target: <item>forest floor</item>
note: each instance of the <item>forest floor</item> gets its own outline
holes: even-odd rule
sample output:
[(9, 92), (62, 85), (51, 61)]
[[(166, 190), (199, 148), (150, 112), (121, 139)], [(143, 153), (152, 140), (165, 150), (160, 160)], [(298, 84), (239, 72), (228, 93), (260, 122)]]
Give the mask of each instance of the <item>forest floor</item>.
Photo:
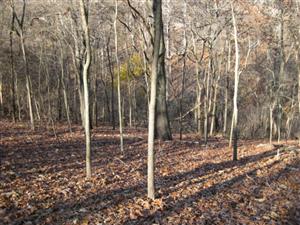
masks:
[[(262, 140), (239, 142), (239, 161), (235, 162), (231, 160), (232, 153), (226, 140), (220, 137), (210, 138), (206, 146), (193, 135), (185, 135), (182, 142), (175, 136), (174, 141), (156, 142), (156, 201), (148, 200), (146, 196), (146, 181), (147, 133), (144, 129), (125, 130), (125, 153), (120, 152), (118, 132), (108, 127), (101, 127), (93, 130), (92, 140), (93, 176), (90, 180), (85, 178), (85, 156), (83, 131), (78, 127), (73, 126), (73, 133), (68, 132), (67, 126), (61, 126), (56, 128), (57, 138), (52, 132), (41, 128), (31, 132), (25, 124), (14, 124), (4, 121), (0, 123), (0, 173), (0, 224), (23, 224), (27, 225), (40, 224), (104, 224), (262, 224), (300, 224), (300, 151), (295, 141), (290, 141), (272, 145)], [(279, 148), (280, 157), (276, 156)]]

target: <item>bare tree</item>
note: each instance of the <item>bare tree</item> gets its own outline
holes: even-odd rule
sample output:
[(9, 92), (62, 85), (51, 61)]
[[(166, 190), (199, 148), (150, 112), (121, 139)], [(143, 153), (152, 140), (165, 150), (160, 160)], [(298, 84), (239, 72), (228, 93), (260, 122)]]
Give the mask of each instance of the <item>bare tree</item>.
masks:
[(115, 41), (115, 56), (117, 67), (117, 81), (118, 99), (118, 106), (119, 122), (120, 140), (120, 148), (122, 152), (123, 150), (123, 117), (121, 103), (121, 90), (120, 71), (120, 67), (118, 53), (118, 36), (117, 29), (118, 11), (118, 0), (115, 0), (115, 18), (114, 23)]
[(224, 135), (226, 134), (227, 130), (227, 126), (228, 108), (228, 98), (229, 80), (229, 74), (231, 70), (231, 45), (230, 41), (227, 41), (228, 47), (228, 53), (226, 67), (225, 87), (224, 102), (224, 114), (223, 127), (223, 131)]
[(115, 116), (114, 109), (115, 105), (114, 100), (115, 96), (114, 91), (114, 80), (113, 65), (112, 65), (110, 52), (111, 52), (109, 44), (110, 42), (110, 37), (109, 37), (106, 44), (106, 50), (108, 61), (109, 72), (111, 77), (111, 121), (113, 130), (115, 130)]
[(237, 100), (238, 96), (239, 74), (239, 55), (238, 36), (237, 27), (235, 15), (234, 10), (233, 3), (231, 3), (232, 19), (234, 31), (235, 49), (235, 68), (234, 73), (235, 71), (234, 82), (234, 87), (233, 106), (232, 122), (231, 129), (230, 145), (231, 147), (232, 136), (233, 134), (233, 142), (234, 140), (233, 147), (233, 160), (237, 160), (238, 158), (237, 146), (238, 136), (238, 102), (237, 104), (238, 98)]
[[(16, 101), (15, 103), (16, 95), (16, 88), (15, 81), (16, 77), (15, 72), (14, 58), (13, 43), (13, 36), (15, 19), (15, 15), (16, 14), (12, 13), (11, 23), (10, 32), (10, 61), (11, 67), (10, 65), (11, 81), (11, 94), (12, 100), (13, 118), (13, 122), (17, 121), (16, 120)], [(2, 87), (1, 89), (1, 106), (2, 104)], [(2, 86), (2, 81), (1, 84)]]
[(91, 139), (90, 135), (89, 102), (89, 88), (88, 81), (89, 69), (91, 61), (91, 53), (90, 40), (88, 22), (88, 11), (86, 5), (88, 2), (88, 0), (85, 3), (84, 0), (79, 0), (80, 6), (80, 10), (82, 26), (84, 32), (85, 48), (85, 61), (82, 74), (83, 76), (84, 98), (84, 123), (86, 142), (86, 174), (87, 178), (90, 178), (92, 174), (91, 167)]
[[(165, 60), (165, 55), (166, 51), (164, 38), (162, 38), (160, 45), (160, 55), (163, 55), (159, 59), (159, 68), (157, 76), (157, 95), (156, 99), (157, 103), (156, 102), (155, 133), (155, 138), (163, 140), (172, 140), (172, 135), (170, 127), (169, 114), (168, 116), (167, 93), (167, 82), (166, 77)], [(143, 15), (132, 5), (130, 0), (127, 0), (128, 5), (131, 9), (134, 16), (134, 18), (139, 18), (142, 22), (143, 27), (147, 31), (145, 32), (141, 29), (144, 41), (144, 45), (147, 46), (149, 45), (145, 37), (147, 36), (150, 40), (150, 45), (154, 48), (153, 35), (151, 31), (151, 27)], [(148, 66), (150, 60), (148, 56), (145, 56), (145, 60), (148, 61), (147, 64)], [(147, 55), (146, 51), (144, 51), (144, 55)]]
[(151, 78), (151, 91), (149, 107), (148, 133), (148, 196), (151, 200), (155, 198), (154, 174), (154, 146), (155, 124), (155, 119), (156, 115), (155, 110), (156, 107), (157, 81), (159, 70), (164, 68), (159, 68), (159, 63), (164, 61), (164, 55), (160, 54), (161, 50), (161, 46), (163, 41), (163, 33), (162, 10), (162, 0), (153, 0), (152, 5), (153, 12), (154, 18), (154, 50), (152, 63)]
[(180, 140), (182, 139), (183, 125), (183, 101), (185, 85), (186, 69), (187, 47), (188, 48), (187, 38), (186, 29), (187, 24), (186, 23), (187, 5), (186, 0), (185, 0), (183, 4), (184, 12), (183, 11), (184, 17), (183, 15), (184, 26), (183, 43), (183, 63), (182, 67), (181, 86), (181, 94), (179, 102), (180, 112)]
[(11, 6), (12, 14), (14, 14), (14, 17), (13, 22), (15, 22), (14, 27), (14, 29), (19, 37), (20, 41), (21, 48), (23, 61), (24, 62), (25, 70), (26, 85), (27, 95), (28, 106), (30, 119), (30, 124), (32, 131), (35, 128), (34, 121), (33, 109), (32, 104), (31, 87), (30, 82), (31, 84), (30, 78), (28, 65), (26, 48), (25, 47), (24, 27), (24, 22), (26, 10), (26, 0), (23, 0), (22, 13), (20, 19), (16, 13), (14, 0), (11, 0)]

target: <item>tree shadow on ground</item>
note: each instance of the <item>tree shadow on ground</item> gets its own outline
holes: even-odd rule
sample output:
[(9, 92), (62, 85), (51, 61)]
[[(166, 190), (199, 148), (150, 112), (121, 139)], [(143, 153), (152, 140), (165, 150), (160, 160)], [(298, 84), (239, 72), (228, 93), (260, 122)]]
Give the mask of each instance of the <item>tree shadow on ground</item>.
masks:
[[(271, 149), (273, 150), (268, 151), (258, 154), (245, 157), (237, 161), (232, 161), (232, 160), (220, 162), (221, 163), (206, 163), (197, 168), (190, 171), (185, 172), (178, 174), (167, 176), (162, 177), (161, 179), (158, 179), (158, 183), (157, 185), (159, 188), (174, 186), (179, 183), (182, 182), (191, 180), (196, 177), (201, 177), (201, 176), (215, 173), (219, 171), (234, 167), (236, 167), (236, 168), (245, 166), (250, 163), (256, 162), (266, 158), (275, 156), (277, 154), (276, 149)], [(180, 188), (184, 188), (184, 185), (183, 187)], [(167, 183), (167, 185), (164, 184)]]
[[(170, 198), (163, 210), (158, 210), (151, 215), (147, 216), (141, 216), (136, 219), (129, 219), (123, 223), (124, 225), (143, 224), (161, 224), (161, 221), (172, 215), (174, 211), (179, 212), (186, 208), (193, 207), (192, 211), (195, 210), (197, 211), (197, 206), (196, 209), (194, 204), (197, 199), (203, 198), (208, 199), (223, 191), (224, 190), (242, 182), (245, 178), (249, 178), (256, 180), (257, 184), (263, 182), (267, 177), (257, 177), (257, 171), (263, 168), (259, 167), (248, 172), (234, 177), (232, 179), (219, 183), (213, 185), (187, 197), (182, 198), (178, 200), (174, 201)], [(288, 168), (290, 167), (285, 167), (275, 174), (268, 178), (269, 182), (271, 183), (288, 174), (292, 170)], [(300, 221), (300, 219), (295, 217), (298, 214), (291, 212), (288, 216), (287, 220), (291, 222), (290, 224), (297, 224), (293, 221)], [(202, 224), (215, 224), (214, 218), (204, 220)], [(274, 162), (266, 166), (270, 170), (274, 165), (279, 163), (279, 161), (274, 161)], [(300, 161), (299, 159), (294, 163), (287, 165), (292, 167), (295, 166), (299, 166)], [(298, 206), (291, 207), (292, 211), (295, 208), (300, 210), (300, 205), (296, 205)], [(240, 221), (235, 221), (238, 223)], [(271, 209), (271, 203), (270, 206)], [(252, 217), (255, 218), (255, 216)]]
[[(49, 208), (38, 209), (29, 215), (17, 219), (14, 224), (21, 224), (27, 221), (39, 221), (40, 223), (44, 223), (49, 215), (59, 220), (61, 217), (64, 221), (68, 221), (74, 217), (82, 218), (87, 215), (93, 213), (98, 213), (105, 209), (115, 206), (121, 203), (123, 204), (135, 198), (145, 197), (146, 193), (146, 189), (145, 182), (132, 182), (129, 186), (101, 192), (95, 195), (92, 195), (79, 201), (65, 201), (57, 202)], [(158, 178), (157, 183), (157, 187), (162, 190), (162, 195), (168, 195), (170, 188), (181, 182), (195, 178), (200, 178), (205, 174), (218, 172), (218, 171), (230, 168), (243, 166), (249, 163), (259, 161), (269, 157), (273, 157), (276, 153), (275, 149), (263, 153), (246, 157), (237, 162), (228, 161), (217, 163), (210, 163), (202, 165), (190, 171), (186, 172)], [(248, 173), (235, 177), (228, 181), (223, 182), (203, 190), (196, 194), (187, 198), (181, 199), (174, 204), (171, 204), (165, 208), (165, 211), (158, 211), (148, 217), (143, 217), (133, 220), (128, 219), (124, 224), (142, 224), (150, 220), (153, 222), (156, 218), (166, 217), (171, 213), (172, 207), (183, 208), (196, 198), (213, 195), (214, 194), (229, 186), (242, 180), (247, 176), (254, 176), (257, 169), (256, 169)], [(81, 212), (80, 208), (86, 208), (88, 212)], [(197, 182), (204, 182), (204, 179)]]
[[(21, 177), (25, 179), (32, 179), (39, 176), (54, 173), (58, 173), (62, 171), (81, 169), (84, 171), (85, 163), (85, 150), (84, 152), (85, 145), (80, 141), (73, 141), (67, 140), (54, 145), (53, 142), (42, 142), (44, 143), (37, 142), (33, 144), (15, 145), (9, 146), (5, 151), (1, 151), (1, 160), (8, 162), (6, 170), (13, 170), (14, 173), (4, 178), (8, 182), (13, 180), (17, 177)], [(121, 152), (111, 147), (118, 145), (118, 140), (115, 138), (107, 138), (104, 140), (100, 138), (96, 138), (92, 141), (93, 155), (93, 163), (98, 166), (103, 166), (113, 159), (122, 155)], [(140, 139), (132, 138), (125, 138), (124, 141), (125, 146), (133, 144), (137, 142), (141, 144)], [(98, 149), (104, 146), (106, 147), (110, 146), (109, 151), (102, 151)]]

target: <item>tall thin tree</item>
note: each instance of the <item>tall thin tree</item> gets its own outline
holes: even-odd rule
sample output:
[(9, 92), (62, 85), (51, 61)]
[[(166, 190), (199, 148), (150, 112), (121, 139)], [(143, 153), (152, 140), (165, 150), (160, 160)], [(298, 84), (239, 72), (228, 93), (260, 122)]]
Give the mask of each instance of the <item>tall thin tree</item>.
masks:
[(20, 39), (20, 44), (22, 55), (23, 60), (25, 68), (25, 77), (26, 83), (27, 97), (28, 105), (30, 120), (30, 126), (33, 131), (35, 127), (32, 103), (32, 93), (30, 82), (31, 84), (30, 78), (28, 64), (27, 56), (27, 52), (25, 47), (24, 26), (24, 22), (26, 10), (26, 0), (23, 0), (23, 3), (21, 17), (18, 17), (17, 13), (16, 13), (14, 0), (11, 0), (11, 6), (12, 14), (14, 15), (14, 19), (13, 22), (16, 22), (17, 25), (14, 24), (14, 29), (19, 37)]
[(232, 136), (233, 138), (233, 159), (235, 162), (238, 158), (237, 146), (238, 136), (238, 107), (237, 102), (238, 94), (239, 74), (239, 55), (238, 36), (237, 27), (235, 15), (234, 10), (233, 3), (231, 3), (232, 19), (234, 31), (235, 51), (235, 68), (234, 73), (235, 71), (234, 82), (234, 88), (233, 105), (232, 124), (231, 128), (230, 143), (230, 147), (232, 142)]
[(91, 170), (91, 139), (90, 134), (89, 103), (89, 92), (88, 77), (91, 60), (91, 54), (90, 39), (88, 23), (88, 11), (85, 3), (84, 0), (79, 0), (80, 6), (80, 10), (82, 26), (84, 32), (85, 50), (85, 60), (83, 68), (83, 76), (84, 98), (84, 125), (86, 141), (86, 174), (87, 178), (90, 178), (92, 173)]
[(118, 34), (117, 29), (118, 11), (118, 0), (115, 0), (115, 17), (114, 24), (115, 42), (115, 56), (117, 67), (117, 82), (118, 100), (118, 105), (119, 123), (120, 141), (120, 148), (122, 152), (123, 150), (123, 125), (122, 127), (123, 120), (122, 116), (123, 118), (121, 103), (121, 88), (120, 71), (120, 67), (118, 53)]
[(157, 81), (159, 69), (159, 61), (165, 59), (159, 57), (164, 57), (164, 55), (160, 55), (160, 50), (161, 42), (163, 38), (163, 33), (162, 10), (162, 0), (153, 0), (152, 4), (152, 8), (154, 17), (154, 49), (151, 74), (151, 90), (149, 108), (148, 132), (148, 169), (147, 173), (148, 177), (147, 184), (148, 182), (148, 196), (151, 200), (155, 198), (154, 174), (154, 146), (155, 124), (155, 113), (156, 105), (157, 85)]

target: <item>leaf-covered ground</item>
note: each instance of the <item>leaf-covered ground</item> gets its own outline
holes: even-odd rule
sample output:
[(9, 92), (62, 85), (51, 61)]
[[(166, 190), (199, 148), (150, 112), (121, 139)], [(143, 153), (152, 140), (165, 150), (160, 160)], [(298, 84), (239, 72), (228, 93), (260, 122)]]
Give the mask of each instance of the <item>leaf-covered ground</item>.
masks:
[[(0, 122), (0, 170), (0, 224), (105, 224), (300, 224), (300, 151), (295, 142), (283, 142), (277, 145), (261, 144), (265, 141), (242, 141), (239, 147), (240, 161), (231, 162), (231, 150), (229, 150), (227, 141), (221, 138), (211, 138), (206, 146), (194, 136), (187, 134), (182, 142), (175, 137), (173, 141), (156, 143), (156, 201), (151, 201), (146, 198), (146, 159), (147, 147), (145, 130), (126, 130), (124, 154), (119, 151), (117, 131), (112, 131), (109, 127), (94, 129), (92, 138), (93, 176), (89, 181), (85, 177), (85, 161), (84, 138), (82, 131), (79, 127), (73, 127), (73, 133), (69, 133), (67, 127), (61, 126), (56, 129), (57, 137), (50, 131), (41, 128), (32, 132), (23, 124), (14, 125), (7, 122)], [(276, 156), (279, 149), (280, 157)]]

